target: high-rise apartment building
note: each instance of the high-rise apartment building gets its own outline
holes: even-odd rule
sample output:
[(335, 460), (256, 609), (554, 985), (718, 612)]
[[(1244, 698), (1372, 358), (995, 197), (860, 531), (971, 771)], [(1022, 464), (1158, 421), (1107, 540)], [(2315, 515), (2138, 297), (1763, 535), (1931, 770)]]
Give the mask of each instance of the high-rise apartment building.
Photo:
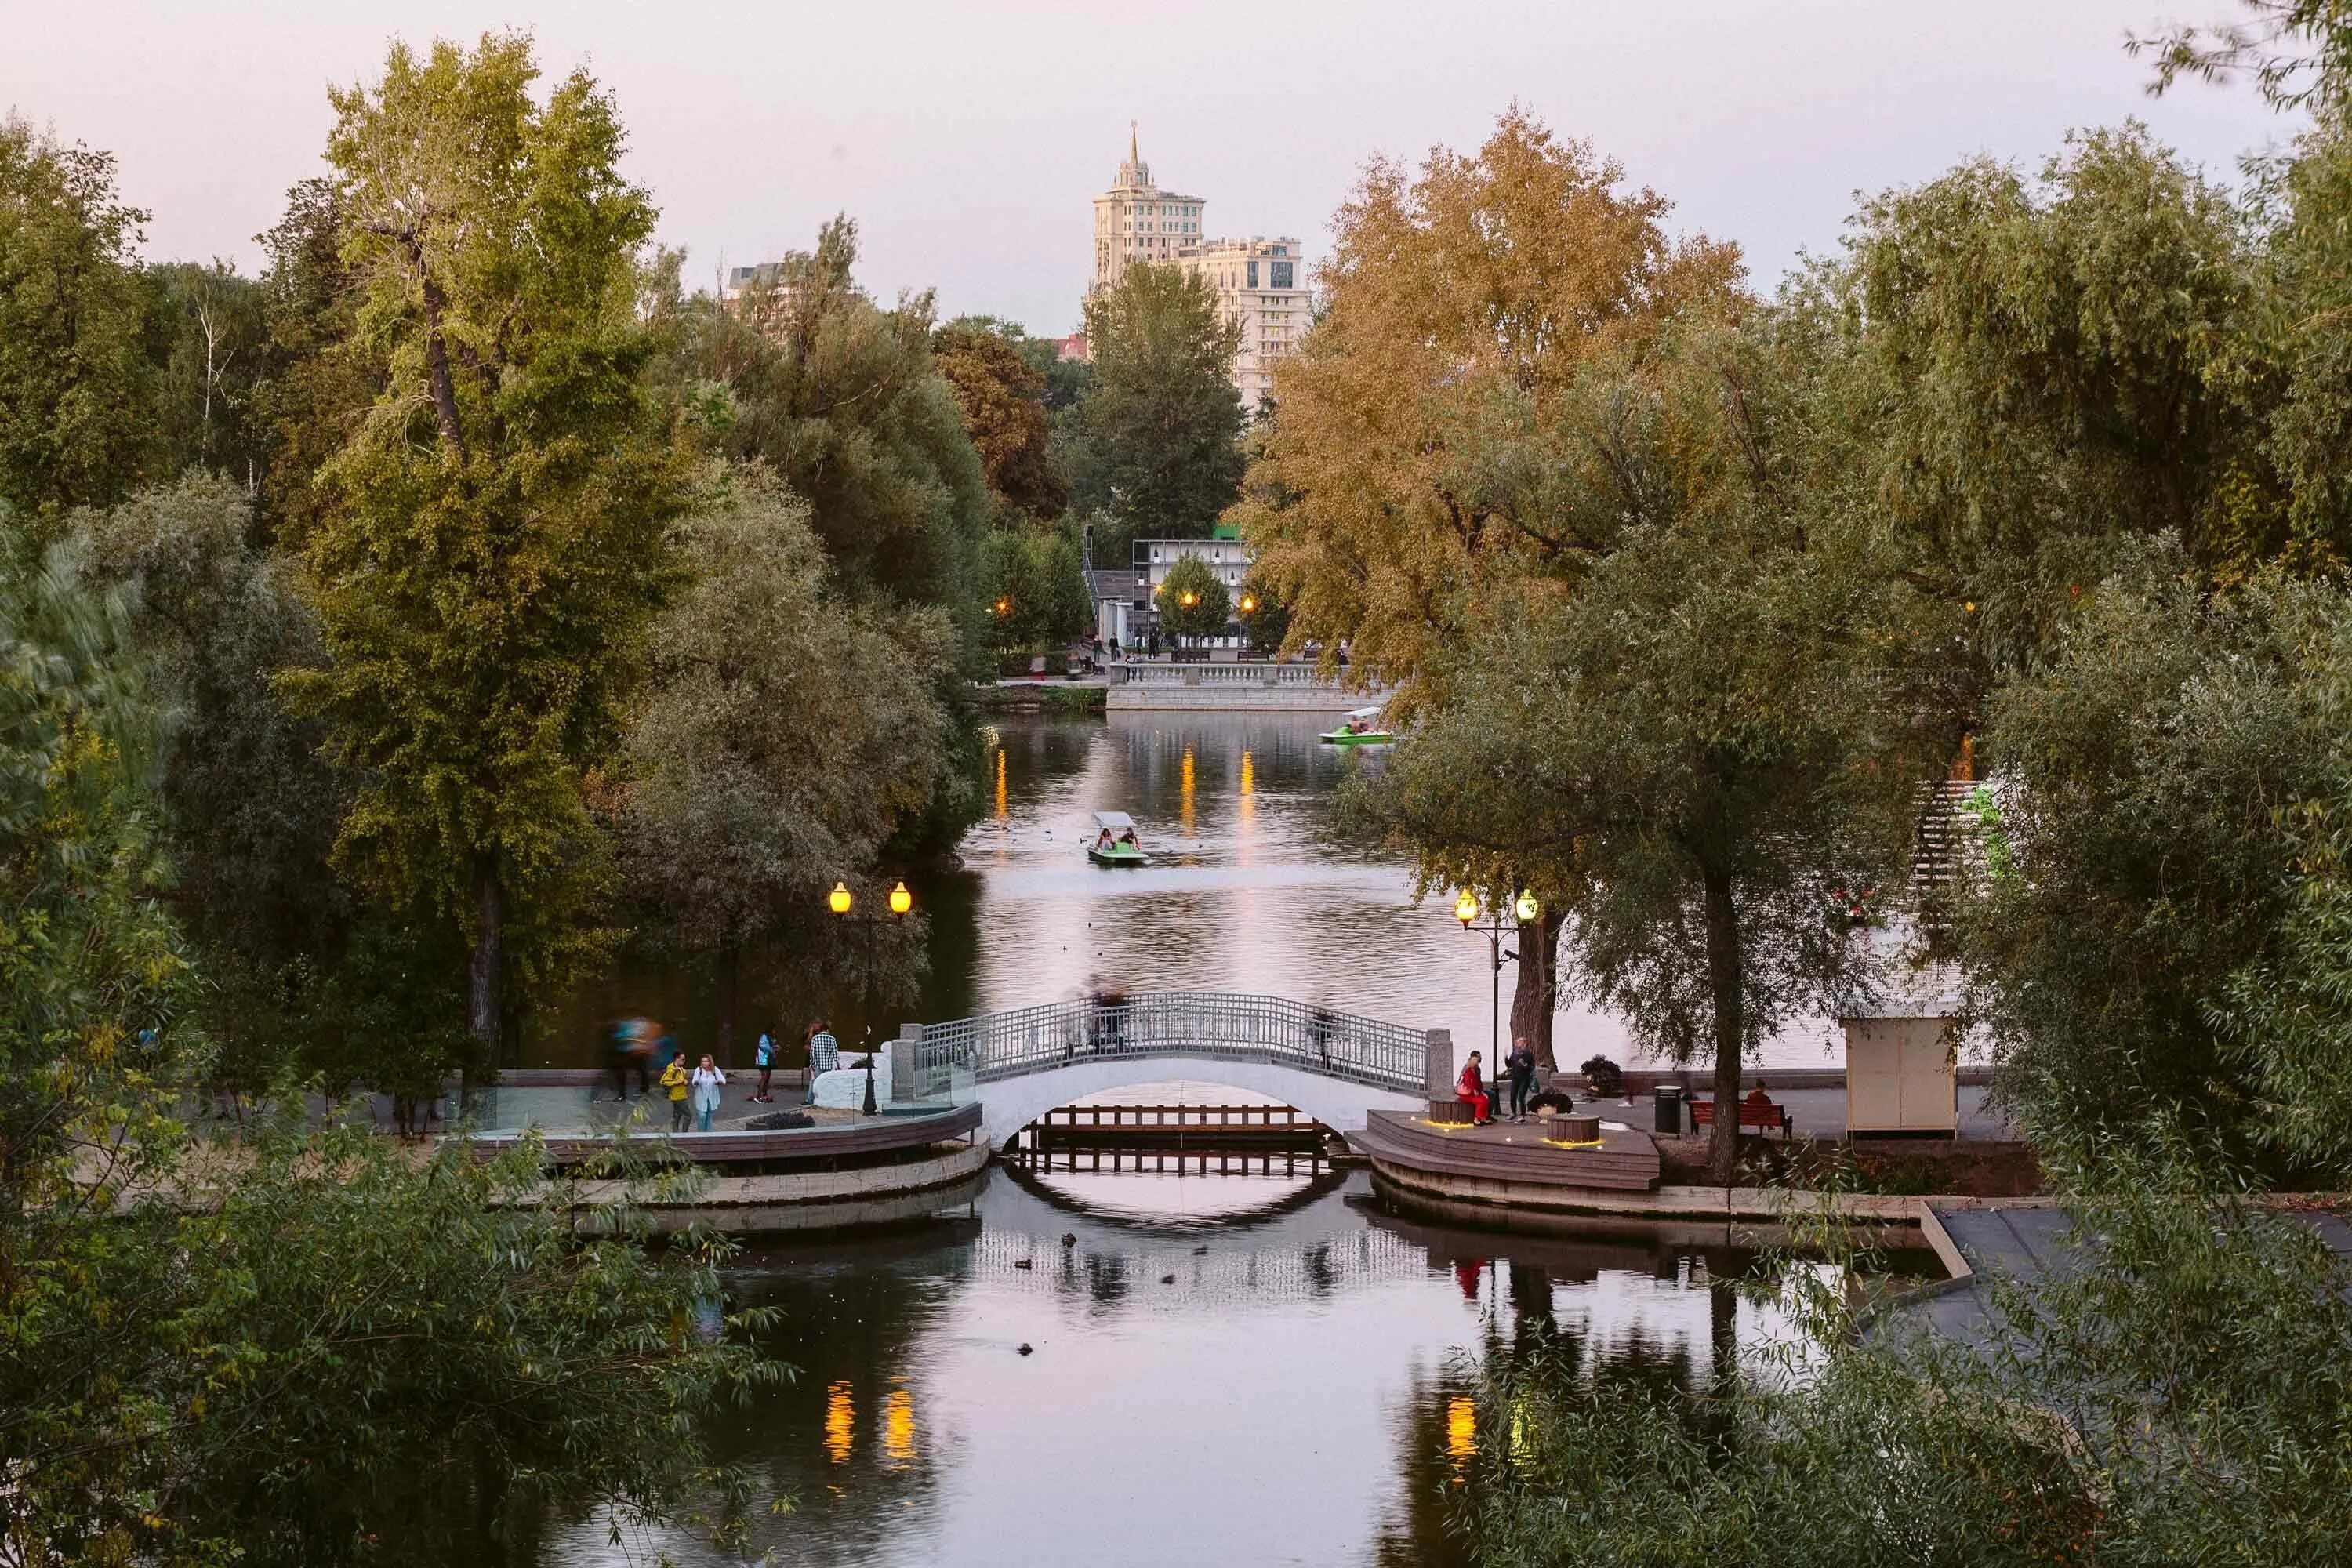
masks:
[(1232, 374), (1246, 411), (1254, 415), (1272, 391), (1273, 364), (1294, 348), (1307, 328), (1309, 310), (1298, 239), (1286, 238), (1211, 239), (1187, 249), (1179, 258), (1180, 265), (1205, 278), (1216, 289), (1224, 321), (1241, 326), (1241, 339)]
[(1119, 165), (1115, 188), (1094, 198), (1096, 251), (1093, 289), (1117, 287), (1130, 260), (1171, 263), (1181, 247), (1199, 243), (1203, 199), (1160, 188), (1152, 184), (1149, 166), (1139, 159), (1135, 132), (1131, 125), (1129, 158)]
[(1222, 316), (1242, 331), (1232, 377), (1246, 408), (1254, 413), (1271, 391), (1273, 363), (1295, 346), (1307, 326), (1309, 311), (1300, 243), (1294, 237), (1222, 239), (1202, 237), (1203, 198), (1162, 189), (1152, 183), (1131, 125), (1129, 158), (1119, 165), (1116, 186), (1094, 199), (1096, 254), (1092, 289), (1117, 287), (1130, 261), (1179, 265), (1206, 279), (1217, 292)]

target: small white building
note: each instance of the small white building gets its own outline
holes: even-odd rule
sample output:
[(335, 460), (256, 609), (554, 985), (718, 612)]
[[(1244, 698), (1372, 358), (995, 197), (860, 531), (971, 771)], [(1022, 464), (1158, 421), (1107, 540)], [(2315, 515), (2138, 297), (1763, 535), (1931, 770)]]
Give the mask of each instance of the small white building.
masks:
[(1255, 562), (1254, 552), (1236, 535), (1222, 527), (1212, 539), (1136, 540), (1132, 548), (1132, 598), (1125, 624), (1139, 637), (1158, 621), (1158, 601), (1162, 584), (1178, 562), (1189, 556), (1202, 560), (1225, 586), (1238, 618), (1242, 614), (1243, 586)]
[(1846, 1128), (1849, 1135), (1957, 1136), (1957, 1074), (1959, 1040), (1955, 1009), (1937, 1002), (1900, 1001), (1840, 1016), (1845, 1044)]

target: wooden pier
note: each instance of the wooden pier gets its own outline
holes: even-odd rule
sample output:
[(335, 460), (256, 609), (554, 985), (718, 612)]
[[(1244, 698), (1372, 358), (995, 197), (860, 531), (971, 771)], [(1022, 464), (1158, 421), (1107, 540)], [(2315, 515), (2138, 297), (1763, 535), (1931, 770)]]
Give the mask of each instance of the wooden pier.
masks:
[(1319, 1122), (1289, 1106), (1260, 1105), (1079, 1105), (1056, 1108), (1024, 1131), (1024, 1146), (1039, 1151), (1113, 1150), (1145, 1152), (1214, 1150), (1314, 1152), (1322, 1148), (1328, 1131)]
[(1601, 1123), (1598, 1139), (1572, 1143), (1561, 1141), (1546, 1120), (1474, 1126), (1433, 1121), (1427, 1116), (1374, 1110), (1363, 1131), (1350, 1135), (1350, 1144), (1370, 1158), (1376, 1171), (1400, 1182), (1507, 1202), (1513, 1191), (1539, 1194), (1578, 1189), (1648, 1192), (1659, 1185), (1661, 1161), (1650, 1136), (1617, 1123)]

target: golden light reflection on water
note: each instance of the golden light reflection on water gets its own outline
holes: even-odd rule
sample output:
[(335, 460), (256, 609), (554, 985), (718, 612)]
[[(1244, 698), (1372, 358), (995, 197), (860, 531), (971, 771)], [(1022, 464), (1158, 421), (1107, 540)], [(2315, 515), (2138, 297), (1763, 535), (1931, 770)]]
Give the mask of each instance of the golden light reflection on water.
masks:
[(1183, 836), (1188, 839), (1196, 837), (1195, 824), (1195, 750), (1189, 742), (1183, 749), (1181, 764), (1180, 817)]
[(1253, 752), (1245, 748), (1242, 752), (1238, 780), (1237, 816), (1244, 847), (1249, 844), (1248, 831), (1254, 824), (1255, 803), (1255, 759)]
[(829, 1384), (824, 1428), (824, 1444), (829, 1457), (835, 1464), (846, 1463), (851, 1458), (854, 1441), (855, 1414), (850, 1383), (844, 1378)]
[(1449, 1462), (1454, 1472), (1454, 1484), (1462, 1486), (1468, 1463), (1476, 1454), (1476, 1422), (1475, 1403), (1468, 1395), (1457, 1394), (1449, 1398), (1446, 1414), (1446, 1447)]
[(883, 1419), (883, 1454), (886, 1466), (892, 1468), (903, 1468), (917, 1457), (917, 1428), (910, 1391), (903, 1388), (891, 1390), (887, 1399)]
[(998, 822), (1009, 822), (1010, 816), (1007, 778), (1007, 763), (1005, 752), (1001, 746), (995, 750), (994, 789), (994, 815)]

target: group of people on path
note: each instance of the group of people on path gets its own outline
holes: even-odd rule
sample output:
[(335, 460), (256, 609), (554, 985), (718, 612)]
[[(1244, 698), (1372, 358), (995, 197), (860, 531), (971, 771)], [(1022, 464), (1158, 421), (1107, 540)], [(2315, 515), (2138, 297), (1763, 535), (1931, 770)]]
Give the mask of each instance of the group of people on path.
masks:
[[(1511, 1121), (1525, 1121), (1538, 1062), (1528, 1039), (1520, 1036), (1501, 1066), (1509, 1084)], [(1494, 1098), (1481, 1071), (1482, 1053), (1473, 1049), (1455, 1084), (1457, 1100), (1471, 1107), (1474, 1125), (1485, 1125), (1494, 1121)]]
[[(628, 1079), (634, 1071), (641, 1098), (650, 1098), (656, 1084), (670, 1105), (672, 1131), (709, 1131), (722, 1100), (728, 1074), (706, 1053), (690, 1069), (675, 1039), (656, 1021), (640, 1016), (622, 1018), (614, 1025), (612, 1034), (612, 1085), (615, 1100), (626, 1103)], [(838, 1066), (838, 1045), (824, 1018), (811, 1020), (805, 1036), (810, 1067), (804, 1104), (813, 1101), (815, 1077)], [(756, 1089), (746, 1100), (760, 1103), (772, 1103), (771, 1089), (777, 1049), (772, 1034), (762, 1030), (755, 1047), (754, 1060), (759, 1075)]]

